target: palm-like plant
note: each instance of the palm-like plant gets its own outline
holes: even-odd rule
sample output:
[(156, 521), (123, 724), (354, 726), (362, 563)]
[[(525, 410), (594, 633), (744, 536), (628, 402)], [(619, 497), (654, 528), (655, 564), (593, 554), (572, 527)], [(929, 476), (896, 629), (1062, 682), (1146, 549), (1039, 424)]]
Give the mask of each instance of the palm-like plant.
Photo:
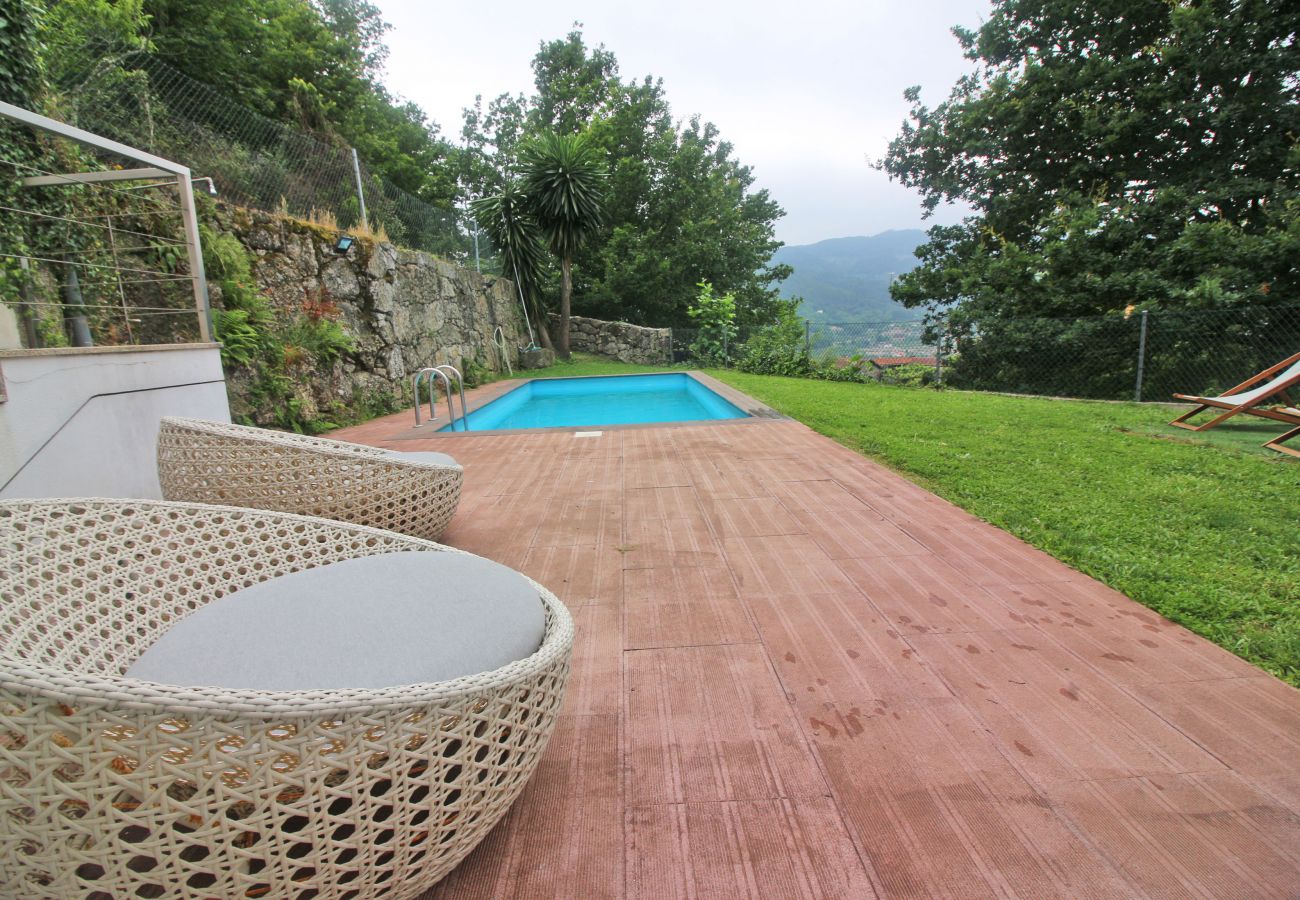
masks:
[(500, 251), (504, 276), (514, 278), (526, 313), (531, 312), (542, 346), (550, 348), (551, 343), (540, 298), (539, 286), (545, 251), (541, 243), (537, 224), (533, 218), (528, 200), (519, 181), (507, 180), (499, 193), (478, 199), (470, 204), (476, 221)]
[(523, 192), (528, 198), (530, 212), (551, 252), (560, 259), (562, 272), (558, 350), (564, 357), (569, 356), (569, 327), (572, 287), (571, 269), (573, 256), (600, 226), (607, 173), (602, 164), (602, 153), (585, 134), (561, 135), (546, 133), (524, 147), (519, 158)]

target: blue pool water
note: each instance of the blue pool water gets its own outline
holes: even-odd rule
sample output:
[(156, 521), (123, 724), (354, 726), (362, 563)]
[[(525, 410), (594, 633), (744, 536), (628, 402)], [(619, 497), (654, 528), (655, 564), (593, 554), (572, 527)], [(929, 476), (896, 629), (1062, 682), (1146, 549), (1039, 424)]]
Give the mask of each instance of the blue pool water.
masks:
[[(749, 415), (683, 372), (663, 374), (544, 379), (533, 380), (469, 414), (470, 431), (563, 427), (577, 427), (742, 418)], [(455, 431), (464, 429), (458, 420)], [(453, 430), (449, 424), (440, 431)]]

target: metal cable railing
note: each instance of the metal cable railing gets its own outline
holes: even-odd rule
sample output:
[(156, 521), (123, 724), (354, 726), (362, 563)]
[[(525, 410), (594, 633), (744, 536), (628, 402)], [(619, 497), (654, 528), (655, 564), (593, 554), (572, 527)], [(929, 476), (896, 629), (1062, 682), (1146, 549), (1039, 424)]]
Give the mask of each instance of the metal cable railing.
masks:
[[(178, 343), (210, 339), (206, 289), (189, 175), (182, 165), (8, 105), (0, 113), (17, 138), (0, 158), (6, 242), (0, 249), (0, 300), (15, 313), (21, 342), (25, 347)], [(55, 160), (69, 170), (57, 171), (34, 160)], [(31, 141), (21, 138), (23, 128), (31, 129)]]

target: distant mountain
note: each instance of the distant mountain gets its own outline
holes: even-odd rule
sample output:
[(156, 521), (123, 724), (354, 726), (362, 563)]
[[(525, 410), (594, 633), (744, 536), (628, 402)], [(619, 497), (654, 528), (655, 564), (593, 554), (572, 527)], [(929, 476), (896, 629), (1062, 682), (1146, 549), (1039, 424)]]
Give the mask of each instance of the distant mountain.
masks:
[(775, 254), (775, 262), (792, 265), (794, 272), (781, 286), (782, 297), (803, 297), (800, 314), (816, 322), (861, 322), (906, 320), (920, 317), (918, 312), (904, 308), (889, 297), (888, 288), (891, 278), (910, 270), (918, 263), (912, 251), (926, 240), (925, 232), (918, 229), (886, 231), (877, 235), (829, 239), (812, 244), (781, 247)]

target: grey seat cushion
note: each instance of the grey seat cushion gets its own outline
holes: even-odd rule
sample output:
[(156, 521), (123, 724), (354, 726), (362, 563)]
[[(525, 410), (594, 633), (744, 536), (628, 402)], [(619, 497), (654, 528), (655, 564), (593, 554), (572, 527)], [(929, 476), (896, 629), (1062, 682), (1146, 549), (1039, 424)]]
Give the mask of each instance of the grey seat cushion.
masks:
[(400, 451), (385, 449), (385, 453), (396, 458), (416, 462), (455, 466), (459, 465), (454, 458), (447, 454), (433, 451)]
[(182, 619), (160, 637), (125, 673), (129, 677), (177, 685), (269, 690), (376, 688), (443, 680), (488, 671), (533, 654), (544, 640), (545, 612), (537, 588), (515, 571), (487, 559), (458, 553), (423, 551), (375, 555), (342, 561), (271, 579), (223, 596)]

